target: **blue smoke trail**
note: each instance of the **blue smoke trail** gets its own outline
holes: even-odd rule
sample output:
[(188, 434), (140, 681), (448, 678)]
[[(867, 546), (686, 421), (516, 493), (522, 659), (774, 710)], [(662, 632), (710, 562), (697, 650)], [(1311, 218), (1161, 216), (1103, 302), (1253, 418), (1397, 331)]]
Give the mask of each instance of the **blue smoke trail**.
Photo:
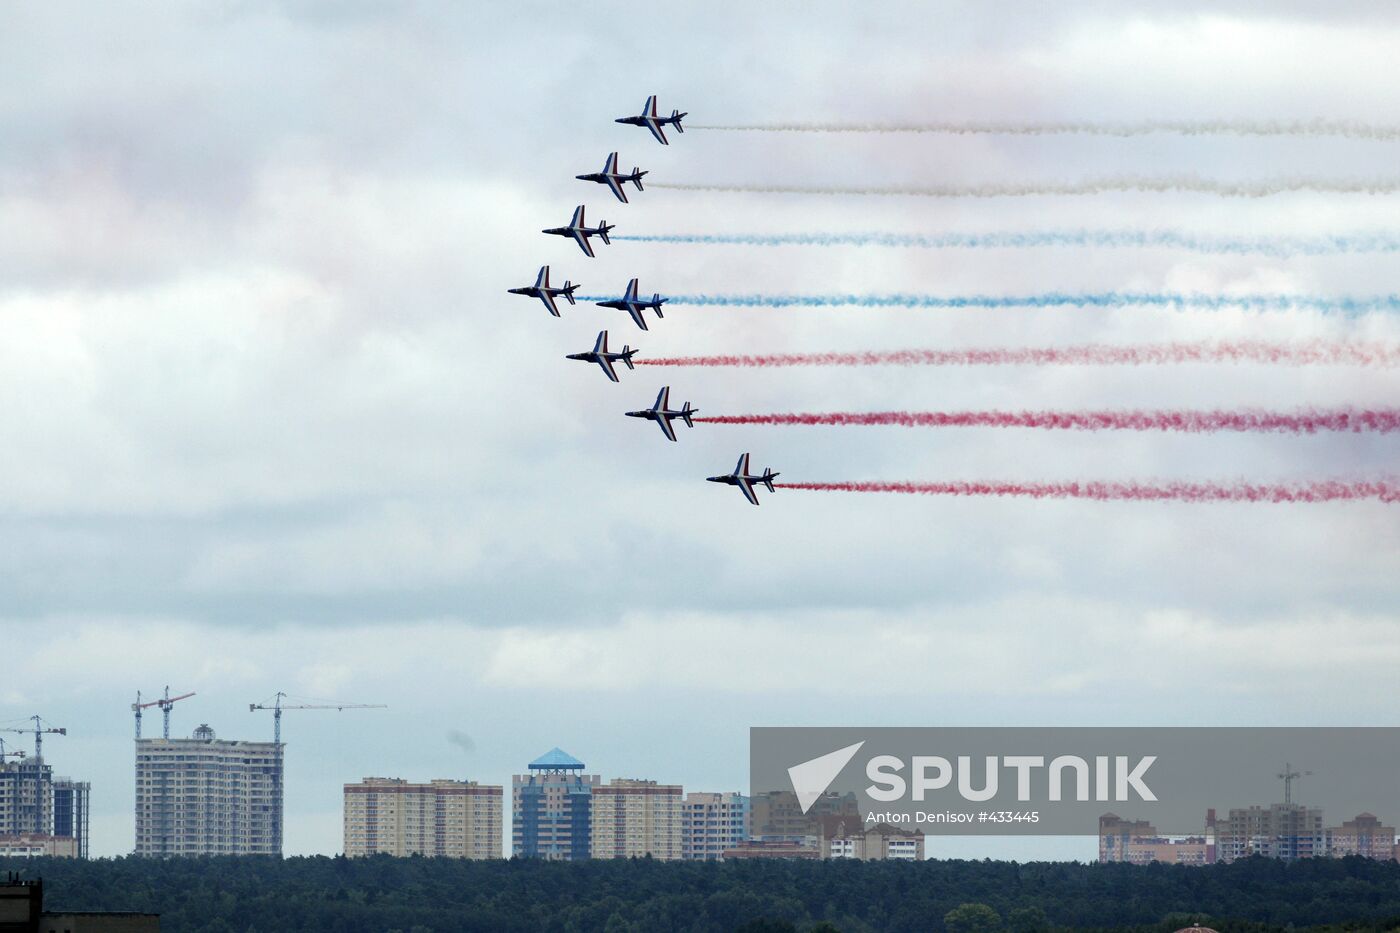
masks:
[(1050, 247), (1095, 248), (1162, 248), (1217, 255), (1260, 255), (1276, 258), (1340, 254), (1400, 252), (1400, 232), (1386, 232), (1302, 237), (1228, 236), (1203, 236), (1176, 231), (1129, 231), (1055, 230), (1047, 231), (925, 234), (873, 233), (723, 234), (614, 235), (612, 239), (639, 242), (716, 245), (776, 246), (795, 245), (831, 247), (840, 246), (866, 246), (941, 249), (1017, 249)]
[[(1056, 307), (1119, 308), (1136, 306), (1215, 310), (1235, 308), (1256, 311), (1312, 310), (1328, 313), (1360, 314), (1379, 311), (1400, 312), (1400, 295), (1354, 296), (1324, 296), (1269, 294), (1224, 295), (1220, 294), (1108, 292), (1096, 293), (1047, 292), (1038, 294), (1005, 296), (985, 295), (941, 296), (908, 294), (864, 295), (851, 294), (795, 295), (738, 294), (730, 295), (674, 295), (668, 297), (668, 305), (766, 308), (823, 307), (970, 309), (1052, 308)], [(579, 300), (595, 302), (609, 299), (604, 296), (581, 296)]]

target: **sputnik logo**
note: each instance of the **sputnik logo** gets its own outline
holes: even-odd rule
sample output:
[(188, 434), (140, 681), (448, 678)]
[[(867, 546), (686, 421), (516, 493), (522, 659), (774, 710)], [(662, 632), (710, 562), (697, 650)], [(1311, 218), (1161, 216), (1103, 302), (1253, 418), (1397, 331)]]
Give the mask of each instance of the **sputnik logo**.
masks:
[(791, 767), (787, 771), (803, 815), (824, 794), (831, 784), (864, 744), (864, 740)]

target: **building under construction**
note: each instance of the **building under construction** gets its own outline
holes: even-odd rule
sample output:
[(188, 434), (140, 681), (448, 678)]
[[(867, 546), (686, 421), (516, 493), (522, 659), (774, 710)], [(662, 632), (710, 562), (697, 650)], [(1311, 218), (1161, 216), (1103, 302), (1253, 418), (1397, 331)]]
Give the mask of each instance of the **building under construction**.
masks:
[(50, 856), (87, 858), (88, 852), (88, 819), (90, 784), (65, 777), (54, 778), (52, 767), (43, 759), (41, 736), (46, 733), (65, 734), (65, 730), (46, 727), (37, 717), (34, 728), (12, 729), (7, 727), (5, 731), (35, 733), (37, 754), (30, 756), (19, 750), (7, 751), (4, 743), (0, 741), (0, 852), (8, 856)]
[(208, 725), (200, 725), (189, 738), (136, 738), (136, 855), (158, 857), (227, 854), (281, 854), (283, 834), (283, 747), (281, 743), (220, 740)]

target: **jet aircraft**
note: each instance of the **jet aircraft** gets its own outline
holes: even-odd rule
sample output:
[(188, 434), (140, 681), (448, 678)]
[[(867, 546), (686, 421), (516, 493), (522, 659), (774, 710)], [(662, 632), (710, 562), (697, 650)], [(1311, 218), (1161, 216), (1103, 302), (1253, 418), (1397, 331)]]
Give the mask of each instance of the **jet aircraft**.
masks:
[(678, 132), (684, 132), (681, 121), (688, 114), (674, 109), (670, 117), (658, 117), (656, 106), (656, 95), (648, 96), (641, 115), (615, 119), (616, 123), (646, 127), (659, 142), (664, 145), (670, 145), (663, 131), (663, 127), (668, 124), (674, 125)]
[(555, 301), (556, 297), (562, 295), (572, 305), (577, 304), (572, 293), (582, 286), (566, 281), (562, 287), (552, 287), (549, 281), (550, 266), (546, 265), (540, 268), (535, 285), (508, 289), (509, 293), (539, 298), (553, 316), (560, 317), (560, 313)]
[(543, 229), (543, 233), (573, 238), (587, 256), (591, 257), (595, 255), (589, 240), (594, 236), (600, 237), (605, 244), (610, 244), (609, 233), (616, 225), (610, 225), (603, 221), (594, 229), (586, 226), (584, 205), (578, 205), (568, 226)]
[(774, 491), (773, 480), (780, 474), (766, 467), (761, 475), (750, 474), (750, 453), (743, 453), (739, 459), (734, 471), (730, 474), (708, 477), (707, 481), (737, 486), (749, 502), (757, 506), (759, 502), (754, 487), (755, 482), (765, 486), (770, 493)]
[(567, 359), (597, 363), (611, 382), (620, 382), (612, 363), (621, 362), (630, 370), (635, 369), (632, 358), (638, 351), (625, 345), (621, 352), (610, 352), (608, 348), (608, 333), (605, 329), (599, 333), (593, 351), (566, 355)]
[(661, 389), (653, 406), (648, 409), (625, 412), (628, 417), (643, 418), (657, 422), (666, 437), (674, 442), (677, 438), (671, 423), (674, 418), (681, 418), (688, 427), (693, 427), (692, 417), (700, 410), (691, 407), (687, 401), (680, 410), (669, 409), (669, 385)]
[(653, 309), (659, 319), (664, 318), (661, 307), (667, 300), (655, 292), (650, 301), (640, 299), (638, 295), (638, 278), (633, 278), (629, 282), (623, 298), (595, 302), (598, 306), (627, 312), (640, 329), (649, 330), (642, 312), (647, 309)]
[(630, 174), (620, 173), (618, 167), (618, 152), (611, 152), (608, 157), (601, 172), (576, 175), (576, 179), (605, 184), (618, 200), (628, 204), (628, 198), (623, 186), (627, 182), (633, 183), (638, 191), (644, 190), (640, 179), (649, 172), (634, 166)]

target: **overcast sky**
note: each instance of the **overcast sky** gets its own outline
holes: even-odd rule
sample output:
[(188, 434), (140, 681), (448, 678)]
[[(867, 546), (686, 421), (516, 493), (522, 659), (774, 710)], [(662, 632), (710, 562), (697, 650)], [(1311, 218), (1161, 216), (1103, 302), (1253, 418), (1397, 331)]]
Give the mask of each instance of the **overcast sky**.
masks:
[[(538, 229), (564, 223), (578, 202), (625, 234), (834, 231), (966, 232), (1078, 227), (1270, 235), (1396, 230), (1397, 196), (1299, 194), (1243, 201), (1188, 194), (943, 200), (645, 191), (624, 206), (572, 176), (599, 168), (609, 150), (671, 182), (941, 184), (1188, 172), (1225, 179), (1394, 176), (1400, 143), (1322, 138), (804, 135), (690, 131), (662, 149), (641, 129), (613, 124), (653, 93), (697, 122), (1328, 118), (1400, 123), (1400, 15), (1370, 3), (884, 4), (713, 2), (691, 6), (228, 1), (197, 4), (52, 2), (4, 5), (0, 22), (0, 721), (38, 713), (70, 733), (45, 745), (56, 770), (93, 781), (95, 854), (127, 853), (133, 844), (131, 716), (135, 691), (199, 691), (173, 715), (177, 736), (206, 721), (224, 737), (271, 738), (270, 716), (246, 708), (276, 692), (390, 705), (388, 711), (288, 713), (288, 853), (339, 851), (341, 784), (371, 775), (501, 782), (555, 744), (602, 772), (719, 790), (744, 788), (749, 725), (1389, 724), (1399, 696), (1400, 509), (1369, 503), (1298, 506), (1031, 502), (776, 492), (757, 510), (702, 477), (728, 470), (742, 450), (791, 479), (1303, 479), (1394, 474), (1400, 438), (695, 426), (674, 445), (621, 411), (649, 405), (662, 383), (706, 411), (1393, 405), (1400, 385), (1395, 371), (1242, 367), (626, 371), (619, 386), (562, 355), (587, 349), (602, 326), (650, 356), (705, 352), (883, 349), (1244, 338), (1400, 340), (1396, 317), (1180, 310), (764, 311), (677, 307), (643, 335), (615, 311), (565, 306), (562, 320), (504, 289), (530, 283), (541, 263), (599, 295), (639, 275), (645, 292), (924, 292), (941, 295), (1108, 289), (1364, 294), (1400, 292), (1393, 256), (1215, 257), (1163, 250), (925, 250), (614, 243), (592, 259)], [(1060, 843), (985, 852), (1093, 856)]]

